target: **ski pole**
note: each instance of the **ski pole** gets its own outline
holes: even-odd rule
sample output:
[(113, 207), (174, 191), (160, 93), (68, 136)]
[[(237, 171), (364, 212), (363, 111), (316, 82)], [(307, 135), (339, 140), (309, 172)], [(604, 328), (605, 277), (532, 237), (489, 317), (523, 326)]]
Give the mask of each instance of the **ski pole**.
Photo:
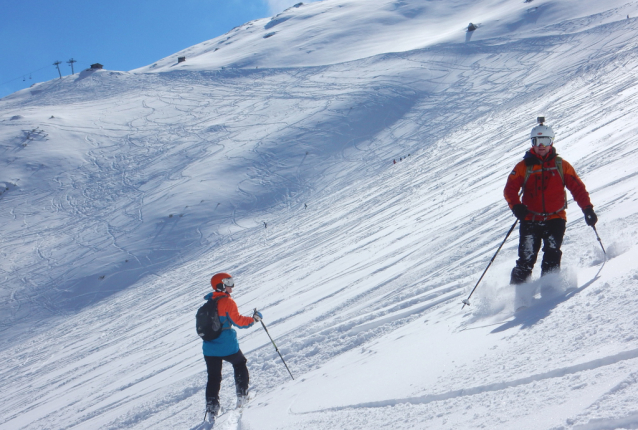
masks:
[(466, 305), (470, 305), (469, 299), (472, 295), (476, 289), (499, 252), (514, 229), (518, 222), (518, 218), (516, 220), (509, 230), (503, 241), (492, 258), (481, 276), (472, 290), (470, 294), (466, 299), (462, 300), (463, 305), (462, 310)]
[[(263, 327), (271, 341), (275, 349), (276, 350), (285, 366), (291, 377), (294, 381), (294, 376), (293, 376), (284, 359), (273, 339), (269, 333), (263, 321), (264, 320), (259, 319)], [(254, 311), (256, 314), (257, 310), (255, 307)]]
[(595, 226), (592, 226), (593, 229), (597, 238), (598, 242), (599, 242), (605, 256), (606, 258), (606, 252), (601, 240), (597, 232), (597, 230)]

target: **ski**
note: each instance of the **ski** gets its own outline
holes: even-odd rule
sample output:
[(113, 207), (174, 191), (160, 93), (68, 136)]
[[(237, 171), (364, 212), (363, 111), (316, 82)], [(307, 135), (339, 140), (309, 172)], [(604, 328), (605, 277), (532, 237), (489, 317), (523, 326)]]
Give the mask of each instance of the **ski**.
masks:
[(211, 430), (217, 426), (224, 424), (227, 420), (238, 422), (241, 418), (244, 407), (255, 397), (255, 393), (252, 390), (242, 402), (238, 401), (236, 407), (233, 409), (226, 409), (210, 420), (210, 417), (207, 415), (201, 424), (192, 430)]

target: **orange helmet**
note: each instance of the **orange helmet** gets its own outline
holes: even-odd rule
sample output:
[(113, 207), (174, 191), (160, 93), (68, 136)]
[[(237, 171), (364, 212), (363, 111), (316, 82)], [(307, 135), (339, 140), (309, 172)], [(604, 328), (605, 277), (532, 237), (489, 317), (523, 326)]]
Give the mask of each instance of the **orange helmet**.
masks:
[(215, 291), (224, 291), (226, 286), (233, 287), (234, 285), (234, 281), (231, 275), (224, 272), (215, 274), (211, 279), (211, 283), (212, 287)]

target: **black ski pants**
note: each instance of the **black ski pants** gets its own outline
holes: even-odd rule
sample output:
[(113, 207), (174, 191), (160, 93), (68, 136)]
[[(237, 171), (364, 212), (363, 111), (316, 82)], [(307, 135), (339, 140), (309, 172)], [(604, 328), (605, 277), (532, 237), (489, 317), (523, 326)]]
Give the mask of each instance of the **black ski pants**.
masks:
[(566, 221), (562, 219), (552, 219), (545, 221), (521, 221), (518, 252), (518, 259), (511, 273), (511, 284), (521, 284), (528, 281), (532, 273), (541, 245), (541, 241), (543, 244), (543, 257), (541, 265), (541, 277), (559, 269), (562, 255), (561, 247), (566, 227)]
[(236, 391), (238, 395), (246, 395), (249, 383), (249, 375), (247, 367), (247, 360), (240, 349), (237, 353), (227, 356), (222, 357), (210, 356), (204, 356), (206, 363), (208, 376), (208, 380), (206, 390), (206, 397), (207, 401), (212, 400), (214, 404), (219, 404), (219, 394), (222, 377), (222, 367), (223, 361), (227, 361), (233, 365)]

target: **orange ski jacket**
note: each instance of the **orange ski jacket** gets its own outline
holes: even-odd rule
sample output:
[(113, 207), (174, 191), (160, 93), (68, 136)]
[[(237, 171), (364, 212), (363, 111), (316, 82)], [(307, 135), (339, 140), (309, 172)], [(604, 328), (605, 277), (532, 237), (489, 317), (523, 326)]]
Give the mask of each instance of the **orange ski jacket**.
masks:
[[(510, 208), (519, 203), (525, 204), (530, 212), (525, 219), (535, 221), (541, 221), (558, 218), (566, 219), (567, 196), (565, 191), (565, 187), (569, 190), (581, 209), (592, 207), (589, 195), (584, 184), (578, 176), (572, 166), (566, 161), (562, 159), (562, 179), (556, 164), (557, 153), (554, 147), (551, 151), (543, 160), (531, 151), (526, 152), (523, 160), (516, 164), (509, 176), (504, 191), (504, 196)], [(526, 182), (528, 166), (533, 166)], [(519, 196), (519, 192), (523, 186), (522, 202)]]
[(222, 325), (222, 332), (219, 337), (210, 341), (203, 341), (203, 352), (205, 356), (215, 356), (222, 357), (234, 354), (240, 350), (236, 331), (231, 327), (246, 328), (251, 327), (255, 322), (252, 317), (242, 316), (239, 312), (236, 302), (232, 299), (228, 293), (215, 291), (216, 292), (207, 294), (204, 298), (206, 300), (213, 298), (221, 297), (217, 303), (219, 318)]

